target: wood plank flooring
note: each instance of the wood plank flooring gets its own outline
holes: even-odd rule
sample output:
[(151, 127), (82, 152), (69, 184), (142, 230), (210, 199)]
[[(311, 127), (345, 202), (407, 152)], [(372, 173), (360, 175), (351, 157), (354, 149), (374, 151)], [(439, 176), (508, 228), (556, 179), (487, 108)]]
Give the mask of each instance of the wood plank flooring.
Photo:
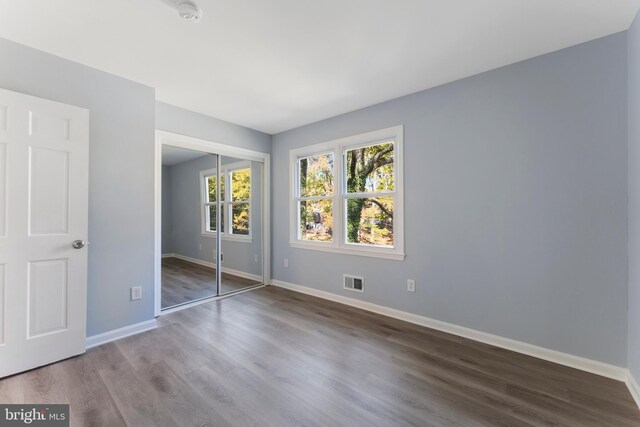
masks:
[[(216, 282), (216, 269), (173, 257), (162, 258), (161, 290), (161, 308), (166, 308), (209, 297), (215, 296)], [(221, 291), (224, 294), (260, 284), (258, 281), (236, 276), (223, 272)]]
[(273, 287), (267, 287), (160, 317), (158, 329), (101, 346), (77, 357), (0, 381), (0, 403), (71, 403), (71, 425), (82, 426), (430, 426), (640, 426), (640, 413), (623, 383), (335, 303)]

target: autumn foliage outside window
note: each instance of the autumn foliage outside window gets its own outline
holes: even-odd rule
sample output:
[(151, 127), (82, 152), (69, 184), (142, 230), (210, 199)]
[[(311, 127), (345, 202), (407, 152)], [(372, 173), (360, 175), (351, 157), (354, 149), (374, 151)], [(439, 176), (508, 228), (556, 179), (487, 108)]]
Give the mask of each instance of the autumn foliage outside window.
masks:
[[(221, 225), (222, 233), (226, 233), (231, 235), (250, 236), (251, 176), (251, 167), (245, 167), (232, 169), (223, 169), (220, 175), (220, 197)], [(206, 187), (206, 192), (204, 205), (205, 213), (205, 232), (216, 232), (217, 210), (216, 188), (218, 181), (218, 175), (213, 172), (203, 176)], [(230, 187), (230, 191), (225, 190)]]
[(290, 202), (290, 246), (307, 249), (390, 259), (401, 261), (405, 259), (404, 246), (403, 140), (404, 127), (400, 125), (289, 150), (291, 195)]

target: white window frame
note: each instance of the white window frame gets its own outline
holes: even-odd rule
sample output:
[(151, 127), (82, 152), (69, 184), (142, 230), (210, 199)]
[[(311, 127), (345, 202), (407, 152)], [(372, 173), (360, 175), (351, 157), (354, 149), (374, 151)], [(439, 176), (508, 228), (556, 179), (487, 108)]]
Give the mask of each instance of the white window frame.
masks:
[[(233, 171), (245, 169), (249, 169), (251, 178), (250, 185), (250, 195), (253, 196), (253, 176), (251, 162), (247, 161), (241, 161), (221, 166), (221, 175), (223, 176), (225, 189), (225, 199), (221, 201), (221, 210), (224, 209), (224, 214), (226, 219), (225, 228), (222, 232), (221, 238), (224, 240), (246, 242), (252, 242), (253, 219), (252, 210), (252, 196), (248, 200), (238, 201), (231, 201), (231, 175)], [(206, 207), (215, 204), (208, 202), (208, 178), (217, 175), (217, 171), (214, 167), (213, 169), (204, 170), (200, 172), (201, 198), (201, 235), (207, 237), (217, 237), (217, 231), (210, 231), (207, 226), (208, 216)], [(232, 234), (232, 214), (233, 204), (249, 203), (249, 235)]]
[[(290, 167), (290, 246), (298, 248), (349, 254), (403, 261), (405, 259), (404, 246), (404, 198), (403, 175), (403, 126), (400, 125), (313, 145), (291, 150), (289, 159)], [(365, 196), (370, 197), (389, 196), (384, 193), (347, 194), (346, 187), (345, 152), (354, 148), (384, 143), (392, 140), (394, 144), (394, 213), (393, 217), (394, 239), (394, 244), (392, 248), (387, 247), (353, 243), (346, 243), (346, 199)], [(327, 153), (332, 153), (334, 161), (334, 192), (331, 198), (333, 202), (333, 242), (309, 241), (300, 239), (298, 205), (299, 198), (298, 159)], [(326, 199), (326, 197), (307, 197), (301, 199)]]

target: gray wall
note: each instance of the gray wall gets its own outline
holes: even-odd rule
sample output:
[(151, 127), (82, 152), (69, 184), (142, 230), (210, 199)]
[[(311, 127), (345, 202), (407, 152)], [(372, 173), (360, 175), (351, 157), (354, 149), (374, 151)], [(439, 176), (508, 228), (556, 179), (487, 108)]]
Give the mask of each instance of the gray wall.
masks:
[[(88, 312), (87, 332), (90, 336), (153, 318), (153, 266), (154, 126), (155, 91), (151, 88), (8, 41), (0, 38), (0, 87), (7, 89), (90, 109), (89, 209)], [(143, 286), (143, 300), (129, 302), (129, 288), (136, 285)]]
[[(170, 226), (172, 247), (172, 251), (165, 251), (163, 246), (163, 253), (171, 252), (205, 261), (214, 261), (213, 253), (216, 249), (216, 239), (202, 236), (200, 224), (201, 218), (200, 208), (201, 202), (200, 171), (216, 168), (217, 156), (213, 155), (207, 155), (195, 159), (177, 164), (169, 167), (171, 178), (169, 184), (170, 197), (172, 201), (171, 208), (171, 221)], [(163, 216), (163, 228), (167, 222)]]
[(163, 165), (162, 169), (161, 198), (161, 216), (162, 220), (161, 229), (161, 252), (164, 254), (174, 252), (172, 238), (172, 226), (173, 222), (172, 217), (172, 196), (171, 185), (172, 179), (171, 172), (172, 168), (171, 166)]
[(271, 136), (267, 134), (187, 110), (166, 103), (156, 102), (156, 125), (158, 129), (215, 142), (265, 153), (271, 153)]
[(628, 38), (628, 136), (629, 140), (628, 153), (628, 192), (629, 214), (629, 279), (628, 302), (628, 367), (636, 380), (640, 381), (640, 118), (640, 13), (635, 19), (627, 34)]
[[(627, 224), (626, 35), (621, 33), (276, 135), (273, 139), (272, 205), (273, 209), (273, 278), (376, 303), (556, 350), (621, 366), (626, 366), (627, 248)], [(290, 149), (400, 124), (404, 125), (406, 261), (402, 262), (290, 248), (289, 243), (289, 197), (288, 155)], [(367, 291), (363, 295), (341, 290), (341, 275), (346, 272), (365, 276)], [(417, 293), (406, 292), (406, 279), (417, 279)], [(289, 258), (289, 268), (283, 268), (283, 258)]]
[[(172, 250), (166, 250), (163, 240), (163, 253), (173, 253), (209, 262), (215, 262), (215, 255), (217, 247), (215, 238), (201, 235), (201, 212), (200, 171), (214, 169), (216, 165), (216, 156), (211, 155), (184, 162), (169, 167), (163, 166), (163, 175), (167, 167), (170, 179), (167, 184), (163, 178), (163, 196), (168, 186), (168, 196), (171, 200), (168, 237)], [(262, 277), (262, 234), (261, 211), (262, 198), (261, 193), (262, 183), (261, 174), (262, 166), (256, 162), (252, 162), (251, 200), (252, 204), (251, 220), (252, 236), (251, 242), (230, 241), (223, 238), (222, 245), (222, 252), (224, 256), (223, 269), (228, 268), (256, 275)], [(239, 161), (239, 159), (222, 158), (223, 164)], [(168, 222), (163, 215), (163, 229)], [(255, 261), (254, 255), (258, 255), (258, 262)]]

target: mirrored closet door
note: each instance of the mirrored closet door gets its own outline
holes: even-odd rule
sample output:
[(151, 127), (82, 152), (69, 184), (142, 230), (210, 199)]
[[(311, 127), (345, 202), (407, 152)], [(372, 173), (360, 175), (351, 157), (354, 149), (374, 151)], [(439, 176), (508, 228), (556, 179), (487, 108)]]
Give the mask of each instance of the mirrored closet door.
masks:
[(264, 253), (263, 194), (263, 162), (191, 149), (164, 143), (162, 147), (161, 212), (161, 309), (165, 310), (259, 286), (264, 283), (263, 258)]
[(262, 195), (260, 190), (262, 186), (262, 163), (226, 156), (221, 156), (221, 171), (219, 175), (219, 181), (221, 185), (221, 223), (220, 247), (221, 254), (220, 259), (221, 267), (220, 294), (226, 294), (257, 285), (262, 283)]

